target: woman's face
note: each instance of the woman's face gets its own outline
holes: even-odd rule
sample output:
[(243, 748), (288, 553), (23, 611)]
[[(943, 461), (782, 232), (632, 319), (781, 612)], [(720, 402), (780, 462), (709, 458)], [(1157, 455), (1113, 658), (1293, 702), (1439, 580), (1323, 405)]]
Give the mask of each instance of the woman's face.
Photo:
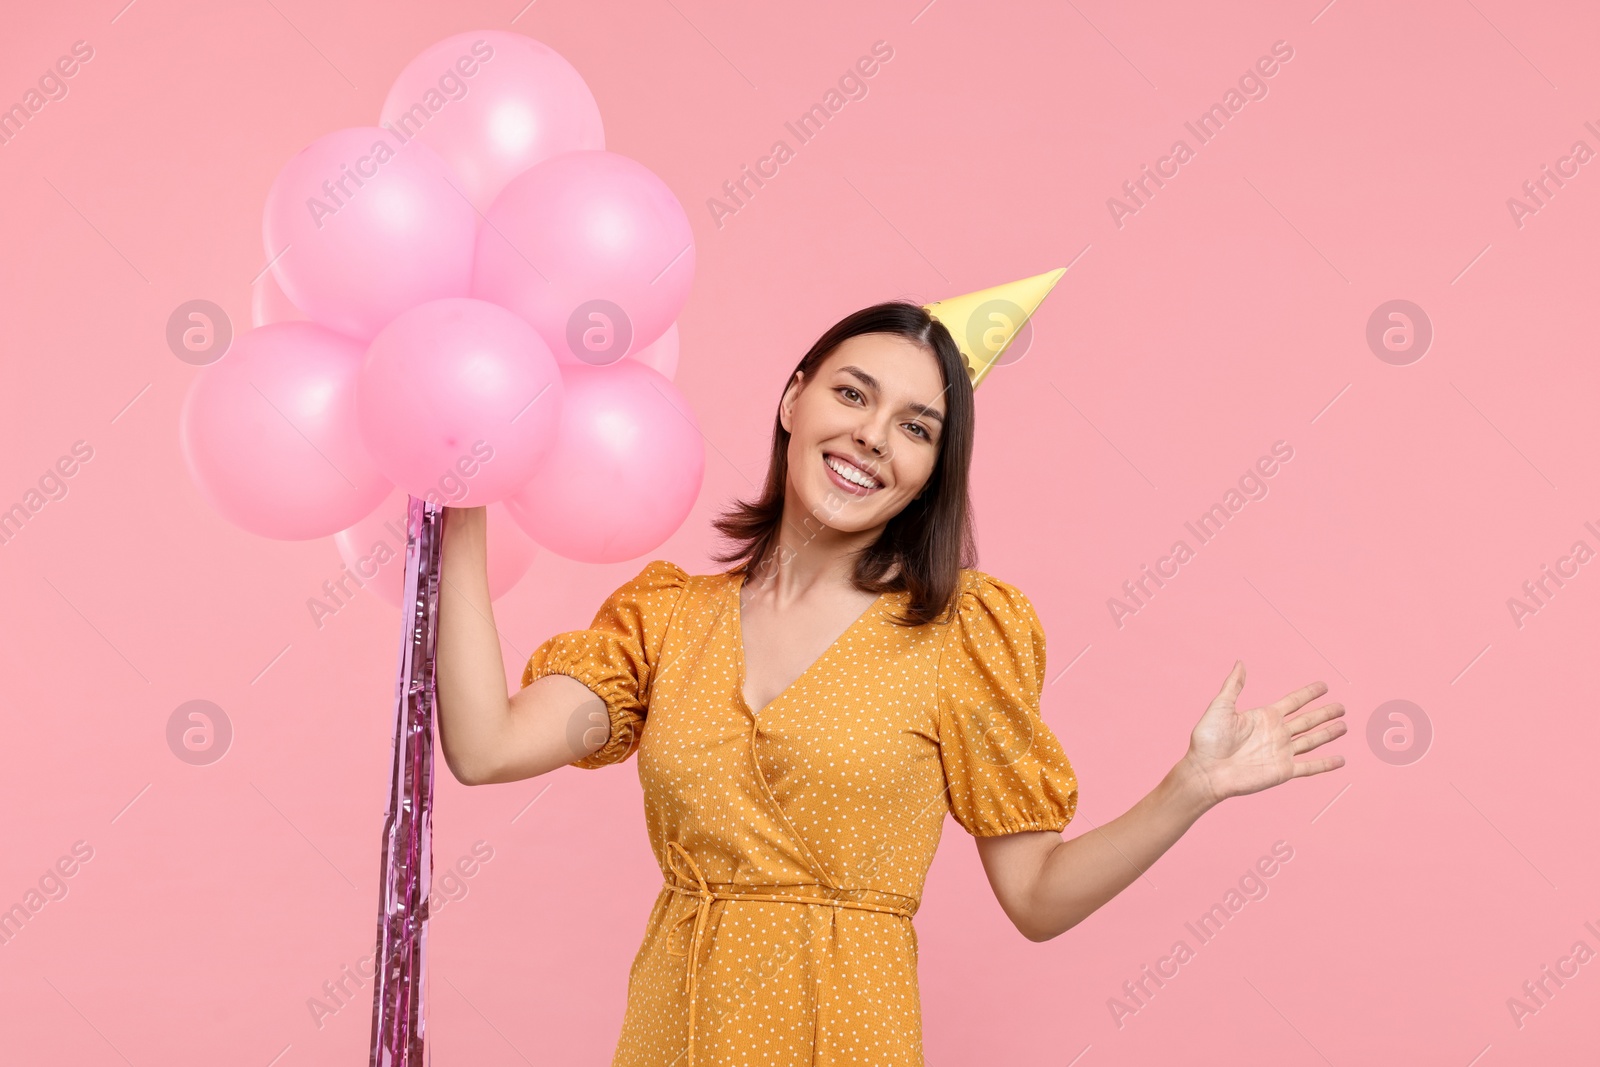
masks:
[(788, 501), (827, 526), (844, 533), (873, 529), (886, 523), (920, 493), (934, 470), (940, 450), (945, 388), (935, 355), (898, 335), (873, 333), (850, 337), (816, 367), (814, 379), (805, 383), (798, 374), (785, 393), (780, 408), (780, 421), (788, 433)]

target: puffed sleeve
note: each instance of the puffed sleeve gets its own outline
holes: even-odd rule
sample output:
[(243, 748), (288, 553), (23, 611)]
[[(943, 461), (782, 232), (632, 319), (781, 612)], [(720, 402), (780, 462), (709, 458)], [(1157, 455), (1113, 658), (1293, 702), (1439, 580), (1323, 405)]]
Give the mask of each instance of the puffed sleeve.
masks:
[(1029, 599), (1014, 586), (973, 570), (961, 591), (957, 617), (944, 637), (937, 675), (940, 749), (948, 790), (949, 809), (962, 827), (975, 836), (992, 836), (1031, 830), (1062, 830), (1075, 814), (1078, 792), (1076, 775), (1060, 743), (1040, 714), (1040, 700), (1045, 674), (1045, 633)]
[(610, 730), (606, 745), (570, 765), (590, 769), (624, 761), (635, 752), (648, 708), (650, 687), (670, 621), (688, 583), (688, 573), (667, 560), (655, 560), (606, 599), (588, 628), (554, 635), (532, 652), (521, 678), (524, 688), (542, 676), (562, 673), (583, 683), (604, 701)]

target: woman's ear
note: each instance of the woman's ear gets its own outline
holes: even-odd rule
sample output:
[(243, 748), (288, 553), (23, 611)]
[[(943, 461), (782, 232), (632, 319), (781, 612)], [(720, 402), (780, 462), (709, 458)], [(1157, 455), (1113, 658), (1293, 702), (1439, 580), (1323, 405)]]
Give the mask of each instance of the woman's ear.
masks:
[(803, 384), (803, 372), (797, 370), (786, 389), (780, 401), (779, 421), (785, 431), (792, 433), (792, 409)]

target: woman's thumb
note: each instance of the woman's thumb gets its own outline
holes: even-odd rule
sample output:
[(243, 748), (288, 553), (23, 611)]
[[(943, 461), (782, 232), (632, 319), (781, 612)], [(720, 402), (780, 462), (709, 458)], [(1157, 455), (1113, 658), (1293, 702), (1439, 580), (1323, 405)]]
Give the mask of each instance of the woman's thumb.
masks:
[(1242, 659), (1236, 659), (1234, 666), (1225, 680), (1222, 687), (1222, 695), (1237, 697), (1242, 690), (1244, 685), (1246, 672)]

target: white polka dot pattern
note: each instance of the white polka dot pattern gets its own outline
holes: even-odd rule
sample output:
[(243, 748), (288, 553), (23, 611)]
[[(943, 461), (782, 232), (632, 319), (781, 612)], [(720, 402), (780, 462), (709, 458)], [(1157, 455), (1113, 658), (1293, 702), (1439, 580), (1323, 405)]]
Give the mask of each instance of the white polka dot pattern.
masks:
[(637, 754), (650, 840), (665, 880), (629, 974), (627, 1008), (612, 1067), (923, 1067), (914, 914), (948, 813), (975, 836), (1064, 828), (1075, 813), (1078, 786), (1071, 764), (1038, 710), (1045, 665), (1045, 635), (1030, 602), (1019, 590), (978, 570), (964, 570), (954, 621), (907, 627), (890, 620), (908, 594), (886, 592), (784, 692), (756, 714), (744, 702), (738, 572), (691, 576), (669, 561), (655, 560), (609, 597), (588, 629), (555, 635), (530, 656), (521, 684), (555, 672), (578, 678), (605, 701), (612, 731), (606, 746), (573, 764), (593, 769)]

